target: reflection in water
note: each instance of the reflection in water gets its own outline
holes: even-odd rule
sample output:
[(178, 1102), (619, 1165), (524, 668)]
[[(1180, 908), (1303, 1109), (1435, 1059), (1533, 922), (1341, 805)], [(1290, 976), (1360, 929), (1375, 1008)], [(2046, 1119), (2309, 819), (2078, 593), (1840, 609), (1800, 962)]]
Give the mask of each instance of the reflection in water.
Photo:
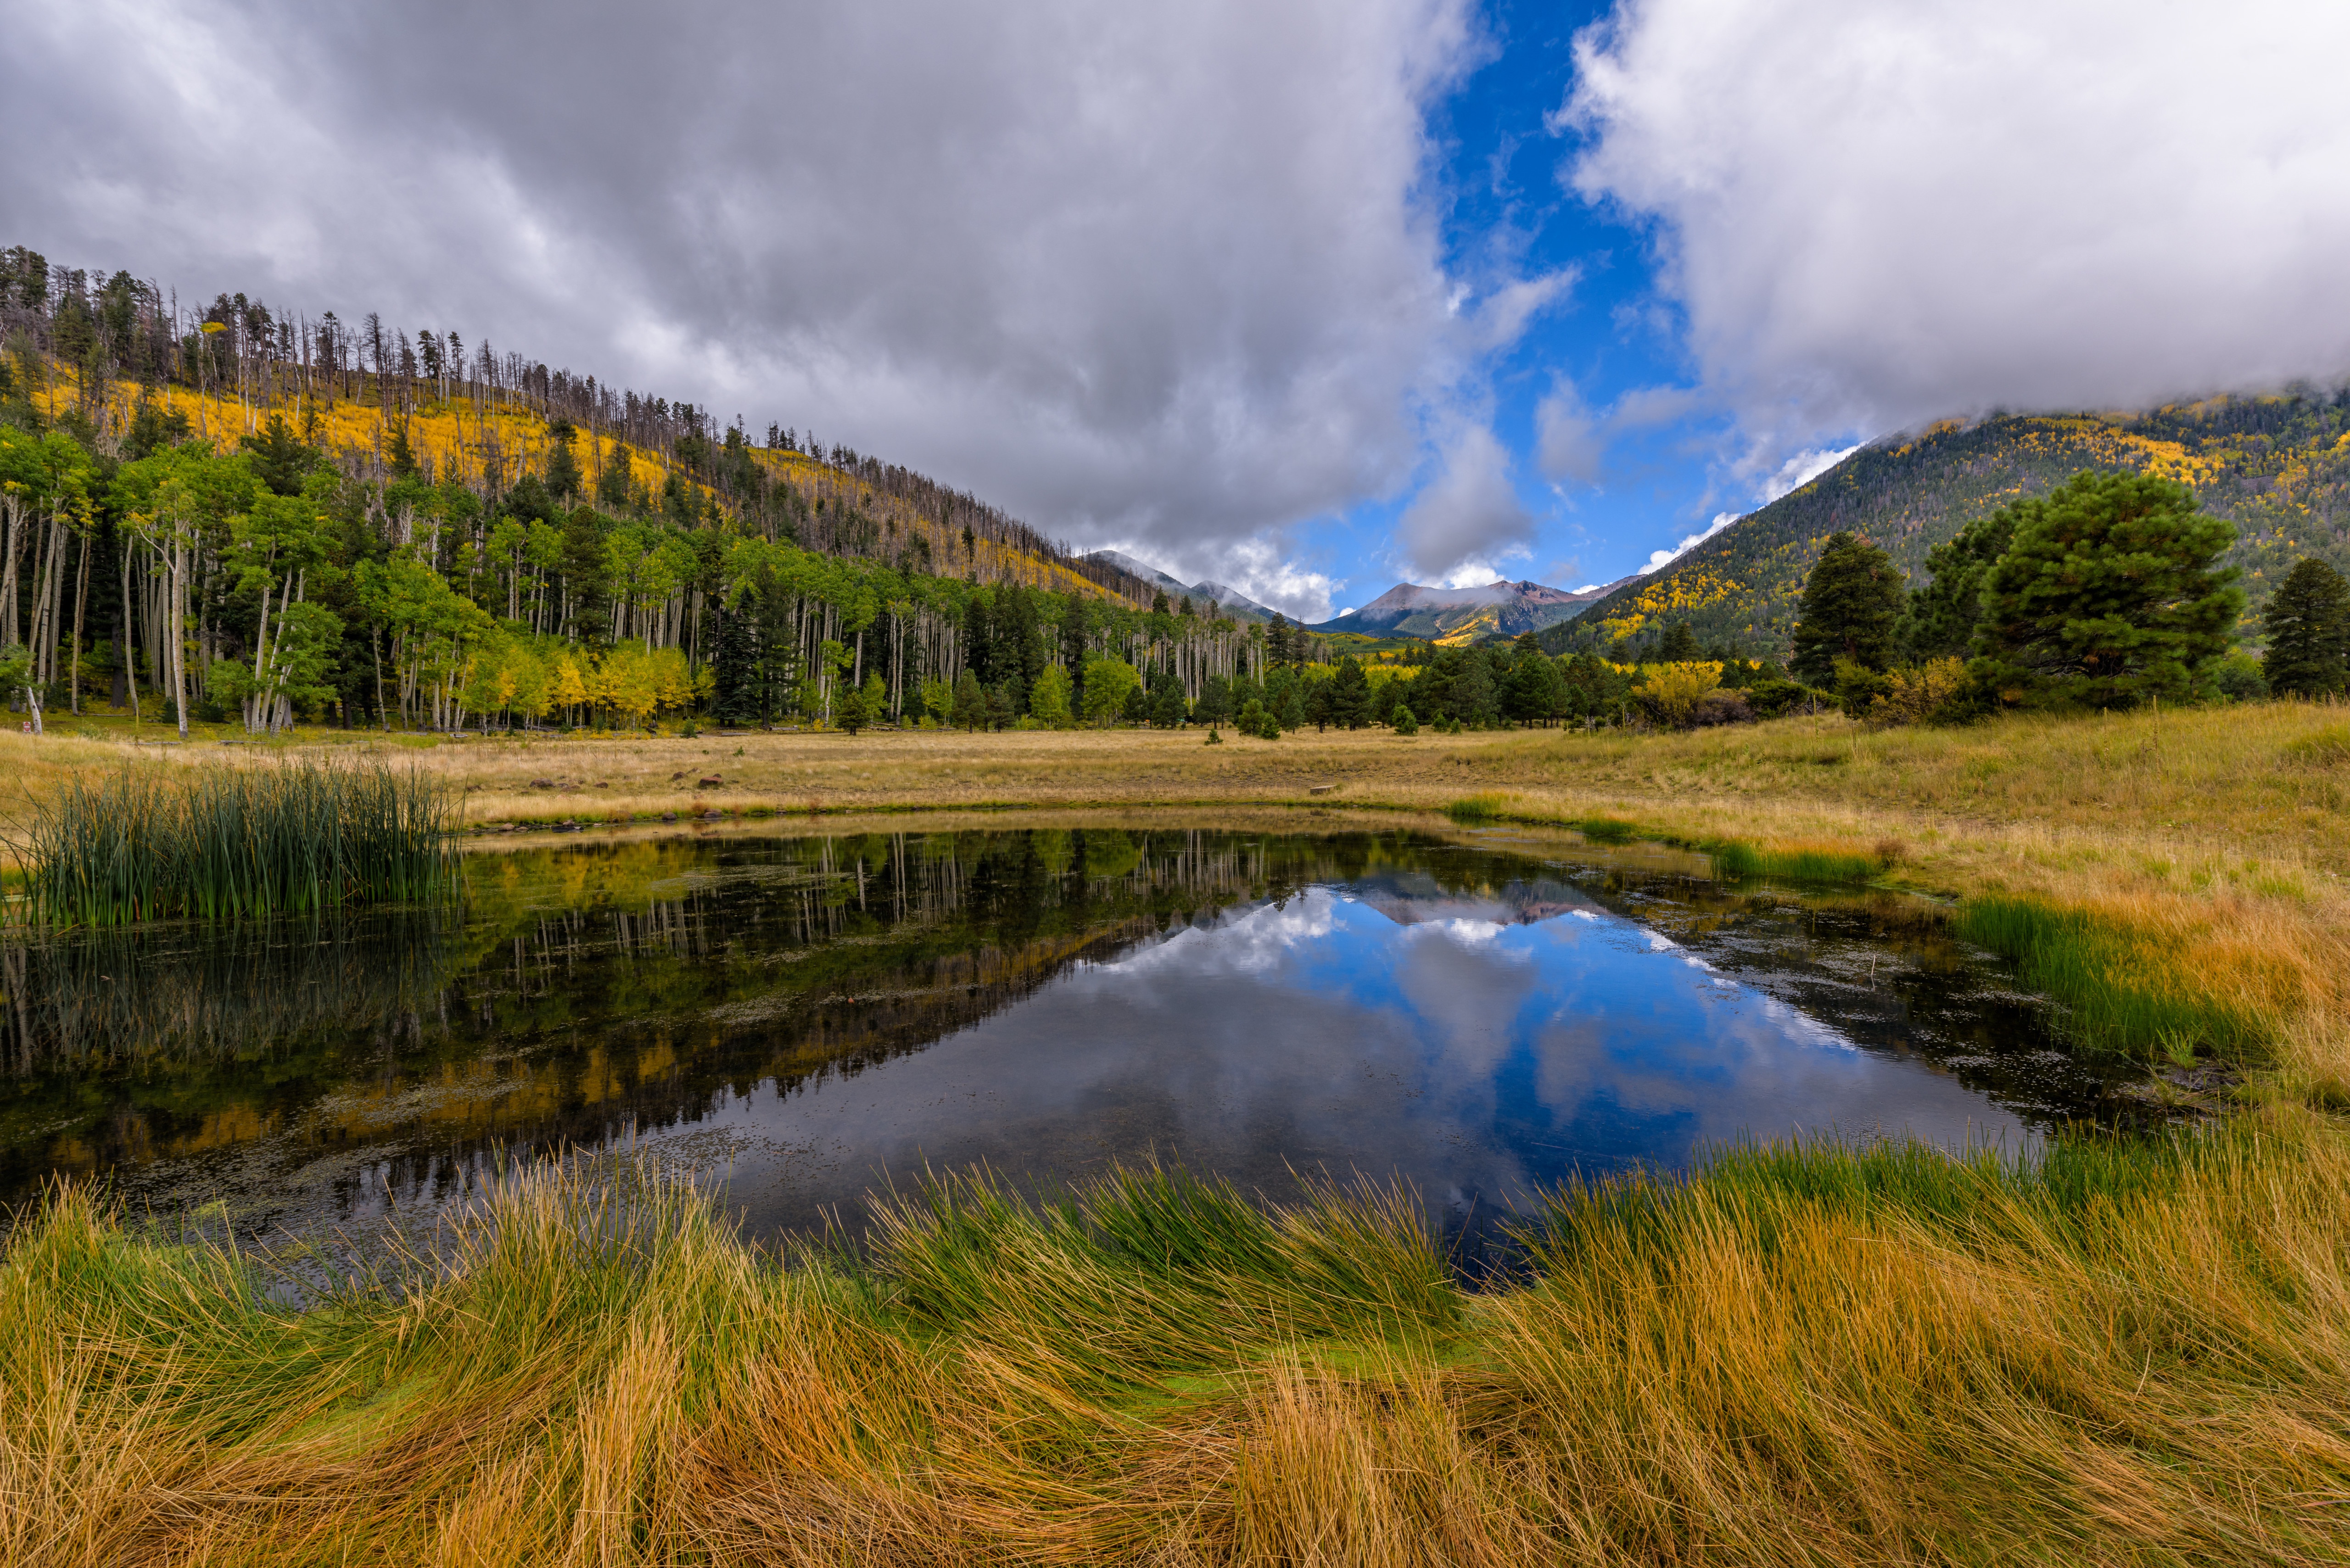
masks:
[(238, 935), (157, 932), (17, 944), (0, 951), (9, 1003), (0, 1028), (0, 1195), (22, 1198), (48, 1172), (107, 1173), (161, 1212), (224, 1199), (246, 1223), (312, 1225), (442, 1199), (495, 1151), (634, 1140), (727, 1177), (727, 1198), (761, 1234), (811, 1227), (883, 1180), (975, 1162), (1044, 1183), (1153, 1155), (1218, 1171), (1278, 1198), (1299, 1173), (1402, 1175), (1458, 1218), (1565, 1179), (1644, 1162), (1671, 1166), (1731, 1138), (1812, 1132), (2022, 1140), (2054, 1118), (2100, 1111), (2102, 1085), (2046, 1044), (2034, 1006), (2003, 992), (1989, 962), (1882, 907), (1825, 908), (1632, 869), (1399, 833), (1315, 836), (1079, 830), (581, 846), (475, 857), (463, 922), (377, 919)]

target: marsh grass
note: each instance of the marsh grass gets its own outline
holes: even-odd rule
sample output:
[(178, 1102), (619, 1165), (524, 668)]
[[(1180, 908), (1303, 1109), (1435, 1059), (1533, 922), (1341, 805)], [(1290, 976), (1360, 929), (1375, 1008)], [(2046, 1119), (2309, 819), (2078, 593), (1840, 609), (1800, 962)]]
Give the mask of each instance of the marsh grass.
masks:
[(1452, 800), (1444, 805), (1444, 814), (1454, 822), (1472, 826), (1484, 825), (1503, 820), (1511, 815), (1512, 797), (1498, 792), (1482, 792)]
[(1691, 1179), (1637, 1178), (1559, 1193), (1527, 1219), (1532, 1280), (1478, 1296), (1460, 1291), (1409, 1195), (1353, 1188), (1278, 1211), (1172, 1171), (1125, 1171), (1037, 1204), (977, 1174), (936, 1179), (885, 1206), (858, 1245), (766, 1259), (738, 1243), (681, 1181), (574, 1168), (520, 1170), (399, 1277), (352, 1286), (299, 1313), (265, 1305), (257, 1257), (142, 1235), (79, 1189), (54, 1192), (0, 1262), (0, 1560), (31, 1568), (116, 1563), (2338, 1563), (2350, 1548), (2350, 1455), (2338, 1395), (2350, 1368), (2350, 1234), (2338, 1200), (2350, 1168), (2338, 1134), (2310, 1121), (2253, 1120), (2158, 1139), (2059, 1141), (2033, 1159), (1895, 1145), (1732, 1149)]
[(228, 919), (331, 911), (355, 902), (418, 901), (443, 895), (453, 886), (450, 793), (420, 774), (384, 767), (294, 761), (241, 768), (120, 770), (69, 778), (34, 810), (18, 853), (31, 919), (48, 926), (117, 926), (168, 918)]

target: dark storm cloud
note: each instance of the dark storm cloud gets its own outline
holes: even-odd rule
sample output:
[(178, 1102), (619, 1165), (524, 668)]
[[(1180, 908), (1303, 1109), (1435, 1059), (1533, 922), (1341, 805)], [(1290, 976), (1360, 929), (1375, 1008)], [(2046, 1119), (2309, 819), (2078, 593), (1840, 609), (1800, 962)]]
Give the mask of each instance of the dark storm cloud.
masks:
[(38, 6), (7, 0), (5, 235), (72, 265), (127, 265), (186, 290), (253, 289), (278, 303), (435, 327), (764, 421), (775, 418), (929, 470), (1074, 535), (1161, 543), (1187, 556), (1400, 486), (1413, 471), (1426, 418), (1526, 297), (1497, 279), (1492, 310), (1456, 312), (1430, 223), (1410, 196), (1425, 168), (1423, 110), (1476, 48), (1459, 0), (1326, 0), (1168, 6), (965, 5), (919, 0), (847, 6), (123, 3)]

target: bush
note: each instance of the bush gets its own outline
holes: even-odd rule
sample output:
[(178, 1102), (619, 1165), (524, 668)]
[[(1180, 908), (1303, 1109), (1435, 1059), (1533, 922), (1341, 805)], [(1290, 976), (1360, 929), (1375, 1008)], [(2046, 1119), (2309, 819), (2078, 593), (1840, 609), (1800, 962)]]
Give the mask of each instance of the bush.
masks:
[(1638, 694), (1645, 708), (1660, 722), (1674, 728), (1690, 728), (1698, 707), (1711, 693), (1720, 691), (1721, 664), (1708, 661), (1667, 663), (1650, 668)]
[(1704, 694), (1691, 711), (1689, 722), (1692, 727), (1704, 727), (1752, 722), (1754, 716), (1746, 698), (1736, 691), (1719, 689)]
[(1866, 717), (1876, 722), (1891, 724), (1947, 722), (1966, 716), (1966, 701), (1973, 688), (1963, 662), (1955, 657), (1945, 657), (1917, 666), (1887, 671), (1882, 687), (1866, 711)]
[(1395, 733), (1401, 736), (1415, 736), (1419, 730), (1419, 721), (1409, 706), (1399, 704), (1394, 710), (1391, 716), (1391, 723)]

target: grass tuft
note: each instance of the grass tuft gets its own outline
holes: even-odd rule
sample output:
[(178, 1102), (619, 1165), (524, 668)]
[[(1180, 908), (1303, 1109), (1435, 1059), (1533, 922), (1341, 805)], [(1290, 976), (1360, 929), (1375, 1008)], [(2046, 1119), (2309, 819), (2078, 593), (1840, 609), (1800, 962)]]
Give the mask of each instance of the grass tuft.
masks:
[(1485, 824), (1502, 820), (1507, 813), (1512, 797), (1498, 792), (1482, 792), (1452, 800), (1444, 808), (1445, 815), (1454, 821), (1465, 825)]
[(325, 912), (356, 902), (422, 900), (444, 894), (454, 885), (451, 792), (419, 774), (383, 767), (293, 762), (252, 768), (186, 770), (172, 775), (127, 767), (97, 776), (75, 775), (35, 805), (19, 854), (31, 919), (45, 926), (119, 926), (161, 919), (225, 919)]

